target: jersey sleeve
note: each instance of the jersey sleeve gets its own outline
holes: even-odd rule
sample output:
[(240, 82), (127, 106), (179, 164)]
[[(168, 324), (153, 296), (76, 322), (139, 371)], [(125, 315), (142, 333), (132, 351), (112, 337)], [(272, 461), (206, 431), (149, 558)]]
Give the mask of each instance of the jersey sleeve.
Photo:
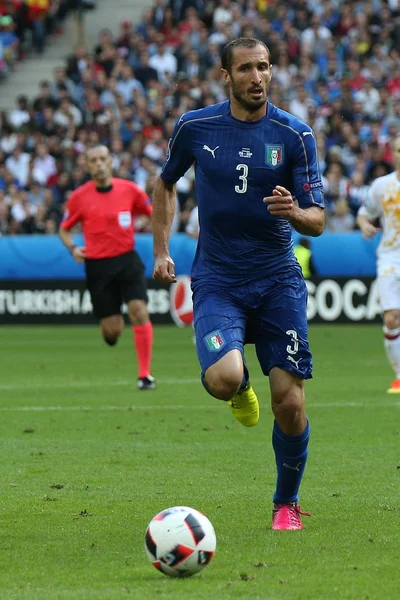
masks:
[(132, 184), (133, 199), (132, 208), (132, 216), (143, 215), (151, 217), (152, 212), (152, 206), (151, 201), (147, 195), (140, 187), (133, 183)]
[(377, 180), (372, 183), (372, 184), (368, 190), (366, 201), (364, 205), (359, 208), (358, 214), (366, 216), (369, 220), (373, 221), (381, 216), (382, 212), (381, 194), (379, 192), (379, 184)]
[(82, 216), (80, 210), (79, 203), (77, 195), (73, 192), (68, 200), (67, 204), (60, 227), (66, 230), (72, 229), (76, 224), (82, 220)]
[(304, 126), (305, 131), (298, 132), (294, 145), (293, 154), (293, 185), (292, 194), (299, 203), (299, 208), (305, 209), (315, 205), (324, 208), (324, 198), (323, 185), (319, 169), (316, 142), (312, 130)]
[(192, 150), (190, 121), (187, 120), (187, 115), (183, 115), (176, 124), (172, 136), (169, 141), (166, 160), (162, 168), (161, 177), (167, 184), (175, 184), (185, 173), (190, 167), (194, 161)]

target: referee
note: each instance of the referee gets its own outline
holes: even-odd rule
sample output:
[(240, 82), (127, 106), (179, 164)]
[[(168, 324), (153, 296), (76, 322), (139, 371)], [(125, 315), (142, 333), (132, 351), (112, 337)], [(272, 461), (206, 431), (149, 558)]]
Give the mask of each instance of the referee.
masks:
[[(106, 343), (111, 346), (115, 345), (124, 328), (124, 322), (121, 312), (121, 306), (124, 301), (127, 305), (129, 318), (131, 322), (138, 361), (138, 374), (137, 385), (140, 390), (155, 390), (155, 381), (150, 372), (153, 332), (147, 309), (147, 295), (144, 274), (144, 266), (138, 254), (134, 251), (133, 218), (138, 215), (152, 216), (152, 206), (146, 194), (134, 183), (126, 180), (112, 177), (112, 161), (107, 146), (97, 145), (86, 150), (86, 168), (92, 179), (72, 192), (68, 201), (66, 212), (60, 227), (60, 238), (70, 252), (76, 262), (85, 264), (87, 286), (90, 293), (95, 316), (99, 319), (101, 332)], [(84, 248), (74, 245), (71, 230), (77, 223), (81, 223), (85, 242)]]

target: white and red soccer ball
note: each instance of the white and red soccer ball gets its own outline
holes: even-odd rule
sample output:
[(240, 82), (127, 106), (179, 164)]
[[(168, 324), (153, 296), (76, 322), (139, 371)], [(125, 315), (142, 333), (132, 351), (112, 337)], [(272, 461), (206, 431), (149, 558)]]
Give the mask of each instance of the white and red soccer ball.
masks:
[(191, 285), (191, 280), (189, 276), (177, 276), (176, 283), (172, 284), (170, 288), (170, 310), (173, 321), (180, 327), (191, 326), (193, 322), (193, 307)]
[(213, 558), (216, 547), (216, 538), (214, 529), (208, 518), (200, 512), (190, 507), (176, 506), (162, 511), (155, 516), (148, 525), (145, 536), (145, 547), (148, 558), (155, 568), (167, 575), (174, 577), (189, 577), (205, 568)]

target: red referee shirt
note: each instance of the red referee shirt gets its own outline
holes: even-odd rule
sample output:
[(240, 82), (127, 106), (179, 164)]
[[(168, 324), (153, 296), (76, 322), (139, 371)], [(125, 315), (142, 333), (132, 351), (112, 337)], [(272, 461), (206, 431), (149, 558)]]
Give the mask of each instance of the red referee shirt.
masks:
[(139, 215), (151, 216), (152, 212), (152, 206), (145, 192), (134, 183), (123, 179), (112, 178), (112, 189), (108, 191), (98, 191), (92, 180), (81, 186), (72, 193), (68, 201), (66, 212), (60, 226), (69, 231), (76, 223), (81, 222), (84, 238), (87, 258), (92, 259), (110, 258), (129, 252), (134, 248), (134, 238), (133, 217)]

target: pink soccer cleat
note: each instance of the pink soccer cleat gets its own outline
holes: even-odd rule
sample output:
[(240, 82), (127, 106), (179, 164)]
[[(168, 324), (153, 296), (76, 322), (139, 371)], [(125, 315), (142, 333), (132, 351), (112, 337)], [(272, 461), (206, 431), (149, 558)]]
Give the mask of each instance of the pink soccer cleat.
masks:
[(386, 391), (391, 394), (396, 393), (400, 393), (400, 379), (395, 379), (391, 384), (390, 388)]
[(310, 516), (310, 513), (302, 512), (300, 507), (293, 503), (287, 504), (275, 504), (273, 510), (273, 523), (271, 529), (274, 530), (301, 530), (303, 527), (302, 521), (299, 515)]

